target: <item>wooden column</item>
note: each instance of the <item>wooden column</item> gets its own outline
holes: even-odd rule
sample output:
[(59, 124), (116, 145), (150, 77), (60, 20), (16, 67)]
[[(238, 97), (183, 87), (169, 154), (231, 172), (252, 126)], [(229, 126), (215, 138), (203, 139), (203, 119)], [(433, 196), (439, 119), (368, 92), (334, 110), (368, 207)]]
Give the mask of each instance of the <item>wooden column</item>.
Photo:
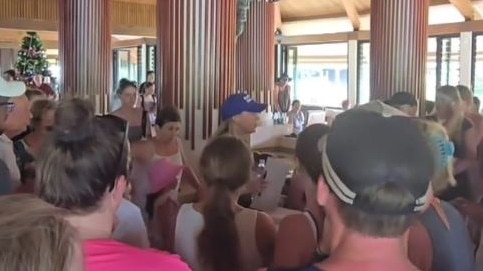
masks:
[(218, 115), (216, 110), (229, 95), (235, 92), (235, 45), (237, 0), (205, 0), (201, 1), (185, 0), (157, 0), (157, 50), (158, 59), (157, 80), (163, 105), (174, 105), (180, 108), (183, 115), (185, 139), (191, 141), (191, 147), (195, 149), (195, 141), (199, 139), (207, 139), (216, 127), (216, 122)]
[(403, 91), (412, 93), (421, 101), (425, 101), (425, 87), (427, 44), (428, 34), (427, 35), (428, 23), (429, 0), (371, 0), (371, 52), (370, 56), (371, 76), (371, 99), (384, 99), (388, 98), (397, 92)]
[(109, 95), (112, 87), (111, 64), (111, 0), (59, 0), (59, 31), (61, 78), (60, 85), (62, 97), (71, 96), (86, 98), (90, 99), (94, 103), (98, 113), (106, 113), (109, 109)]
[(275, 5), (274, 3), (267, 3), (264, 1), (253, 1), (250, 5), (250, 9), (248, 13), (248, 19), (245, 30), (237, 40), (237, 56), (236, 89), (239, 90), (248, 91), (257, 101), (271, 104), (271, 93), (274, 89), (275, 79)]

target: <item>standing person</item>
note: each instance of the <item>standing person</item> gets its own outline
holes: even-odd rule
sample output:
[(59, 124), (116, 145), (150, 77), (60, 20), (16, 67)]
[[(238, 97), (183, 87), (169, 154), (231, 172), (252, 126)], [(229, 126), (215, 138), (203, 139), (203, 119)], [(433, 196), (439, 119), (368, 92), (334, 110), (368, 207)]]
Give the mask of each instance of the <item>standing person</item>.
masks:
[(1, 242), (0, 247), (0, 271), (12, 270), (61, 271), (83, 271), (83, 255), (78, 234), (64, 218), (65, 210), (56, 208), (36, 197), (32, 195), (12, 195), (0, 198), (0, 238)]
[(292, 107), (291, 111), (288, 112), (289, 124), (290, 122), (293, 126), (293, 135), (297, 136), (298, 135), (303, 131), (305, 124), (305, 118), (304, 114), (301, 110), (301, 102), (298, 100), (294, 100), (292, 103)]
[(394, 107), (398, 109), (402, 112), (406, 114), (411, 117), (417, 117), (418, 113), (418, 102), (414, 95), (410, 93), (406, 92), (397, 92), (385, 103), (387, 104)]
[[(28, 111), (28, 101), (24, 94), (26, 89), (24, 82), (14, 81), (8, 82), (4, 79), (0, 77), (0, 160), (3, 164), (0, 168), (4, 169), (3, 165), (5, 165), (8, 169), (8, 174), (2, 176), (0, 180), (3, 184), (4, 190), (8, 186), (11, 191), (14, 191), (20, 184), (20, 172), (16, 162), (16, 158), (13, 147), (13, 143), (10, 138), (6, 133), (10, 132), (10, 135), (13, 136), (25, 130), (30, 119), (30, 115)], [(27, 104), (26, 106), (25, 100), (27, 100)]]
[[(225, 135), (230, 135), (240, 139), (245, 142), (248, 147), (250, 146), (250, 135), (255, 132), (259, 122), (259, 114), (267, 109), (267, 105), (255, 102), (249, 95), (243, 94), (231, 94), (224, 102), (221, 108), (221, 117), (222, 121), (217, 131), (213, 134), (212, 140)], [(246, 190), (247, 194), (244, 194), (241, 200), (245, 202), (243, 206), (248, 207), (251, 203), (251, 196), (261, 192), (264, 188), (266, 182), (259, 177), (255, 172), (253, 172), (251, 181), (247, 183)]]
[(146, 86), (144, 86), (148, 83), (155, 84), (155, 72), (151, 70), (146, 72), (146, 81), (144, 82), (140, 85), (140, 90), (146, 89)]
[(152, 137), (156, 137), (156, 131), (155, 126), (156, 116), (158, 108), (158, 101), (156, 96), (155, 87), (154, 83), (146, 82), (140, 88), (140, 97), (139, 101), (140, 103), (139, 107), (143, 110), (142, 117), (142, 126), (147, 128), (146, 132), (147, 136)]
[(129, 141), (134, 142), (138, 141), (146, 137), (146, 130), (143, 126), (142, 121), (142, 108), (136, 107), (138, 95), (137, 87), (135, 83), (126, 79), (121, 79), (117, 91), (117, 96), (120, 97), (121, 103), (121, 107), (115, 111), (110, 114), (121, 118), (128, 122), (129, 128)]
[(288, 83), (292, 80), (287, 74), (283, 74), (277, 81), (277, 92), (276, 102), (277, 100), (276, 111), (278, 111), (284, 113), (288, 112), (290, 107), (291, 93), (291, 87)]
[(338, 116), (325, 143), (321, 144), (323, 173), (324, 177), (319, 179), (317, 191), (317, 202), (324, 207), (328, 221), (328, 226), (331, 233), (330, 258), (306, 270), (379, 270), (412, 271), (418, 270), (407, 258), (405, 235), (416, 215), (426, 208), (430, 195), (429, 182), (434, 173), (432, 152), (418, 125), (413, 119), (405, 117), (384, 117), (377, 113), (360, 110), (350, 110)]
[(471, 130), (473, 126), (469, 120), (465, 116), (466, 109), (457, 88), (452, 86), (442, 86), (436, 90), (435, 113), (425, 119), (437, 122), (445, 127), (449, 136), (455, 147), (454, 157), (456, 157), (454, 171), (457, 182), (457, 186), (449, 189), (444, 195), (441, 195), (441, 199), (450, 201), (458, 197), (469, 198), (471, 197), (470, 185), (467, 172), (471, 164), (469, 157), (474, 156), (474, 152), (467, 142), (471, 141)]
[(77, 230), (83, 242), (83, 250), (85, 254), (85, 271), (114, 270), (135, 270), (144, 271), (167, 270), (180, 271), (191, 270), (178, 257), (162, 252), (140, 249), (112, 240), (111, 236), (116, 219), (116, 213), (123, 199), (127, 185), (126, 177), (128, 172), (129, 156), (130, 149), (127, 139), (127, 124), (122, 130), (110, 119), (95, 117), (93, 106), (86, 101), (78, 99), (72, 99), (60, 103), (55, 115), (55, 127), (52, 138), (43, 150), (37, 164), (38, 181), (37, 192), (42, 199), (58, 207), (65, 208), (71, 212), (65, 217)]
[(252, 166), (252, 159), (250, 151), (242, 141), (233, 137), (223, 136), (213, 140), (204, 149), (200, 159), (200, 169), (203, 181), (207, 190), (206, 196), (199, 203), (183, 205), (178, 213), (175, 234), (175, 251), (181, 255), (195, 271), (252, 271), (269, 264), (271, 260), (275, 233), (275, 225), (267, 214), (239, 206), (236, 202), (240, 191), (250, 178), (250, 170)]
[(53, 129), (54, 121), (54, 114), (56, 106), (55, 102), (50, 100), (38, 100), (32, 104), (31, 109), (32, 117), (30, 127), (33, 129), (24, 138), (14, 142), (14, 148), (17, 159), (17, 162), (22, 176), (29, 167), (33, 170), (33, 163), (38, 155), (42, 146), (50, 133)]

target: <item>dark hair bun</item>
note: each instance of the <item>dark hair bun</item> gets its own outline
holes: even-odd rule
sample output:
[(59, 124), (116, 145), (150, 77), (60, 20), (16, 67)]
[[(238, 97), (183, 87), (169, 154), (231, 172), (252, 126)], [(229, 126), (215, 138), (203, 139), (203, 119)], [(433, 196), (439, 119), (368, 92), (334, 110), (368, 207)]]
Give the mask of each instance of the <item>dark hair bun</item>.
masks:
[(117, 90), (117, 94), (122, 94), (124, 90), (128, 87), (130, 87), (137, 88), (136, 83), (136, 82), (128, 80), (129, 79), (123, 78), (119, 81), (118, 89)]
[(77, 98), (62, 101), (59, 105), (55, 113), (55, 119), (54, 138), (56, 142), (65, 144), (78, 143), (94, 137), (94, 110), (93, 106), (89, 101)]

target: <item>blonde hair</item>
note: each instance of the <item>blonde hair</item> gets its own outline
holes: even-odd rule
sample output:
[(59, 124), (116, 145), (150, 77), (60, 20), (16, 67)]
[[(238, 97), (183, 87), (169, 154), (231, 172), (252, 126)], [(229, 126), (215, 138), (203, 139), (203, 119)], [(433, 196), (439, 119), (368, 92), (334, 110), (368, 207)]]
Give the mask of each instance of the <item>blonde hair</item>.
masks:
[(439, 136), (443, 138), (448, 141), (450, 141), (450, 139), (445, 128), (441, 125), (435, 122), (423, 120), (419, 120), (420, 126), (427, 137), (434, 154), (435, 163), (439, 163), (442, 159), (448, 159), (445, 168), (435, 173), (433, 178), (431, 182), (434, 193), (437, 195), (445, 190), (450, 186), (456, 186), (456, 181), (453, 174), (453, 159), (451, 158), (442, 157), (443, 153), (441, 153), (440, 147), (430, 138), (433, 136)]
[(0, 271), (20, 270), (25, 271), (66, 271), (71, 269), (74, 252), (76, 250), (77, 236), (76, 232), (63, 217), (65, 211), (54, 207), (38, 198), (32, 195), (13, 195), (0, 198), (0, 238)]

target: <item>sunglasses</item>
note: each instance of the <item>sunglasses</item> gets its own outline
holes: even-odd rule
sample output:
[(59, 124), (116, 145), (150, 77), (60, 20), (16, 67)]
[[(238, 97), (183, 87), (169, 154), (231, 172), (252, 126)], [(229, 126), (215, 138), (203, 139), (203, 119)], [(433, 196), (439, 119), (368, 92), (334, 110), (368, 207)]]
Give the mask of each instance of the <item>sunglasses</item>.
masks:
[[(121, 118), (113, 115), (105, 115), (101, 116), (96, 116), (96, 120), (98, 121), (101, 126), (109, 130), (114, 130), (119, 136), (122, 140), (121, 147), (118, 160), (118, 168), (117, 170), (118, 174), (127, 175), (131, 169), (133, 167), (128, 159), (128, 167), (124, 169), (122, 167), (123, 161), (122, 161), (124, 152), (125, 153), (128, 142), (128, 122)], [(113, 189), (115, 185), (115, 179), (110, 187)]]
[(15, 104), (11, 102), (0, 102), (0, 106), (3, 107), (5, 107), (7, 112), (9, 112), (9, 113), (13, 111), (15, 108)]

